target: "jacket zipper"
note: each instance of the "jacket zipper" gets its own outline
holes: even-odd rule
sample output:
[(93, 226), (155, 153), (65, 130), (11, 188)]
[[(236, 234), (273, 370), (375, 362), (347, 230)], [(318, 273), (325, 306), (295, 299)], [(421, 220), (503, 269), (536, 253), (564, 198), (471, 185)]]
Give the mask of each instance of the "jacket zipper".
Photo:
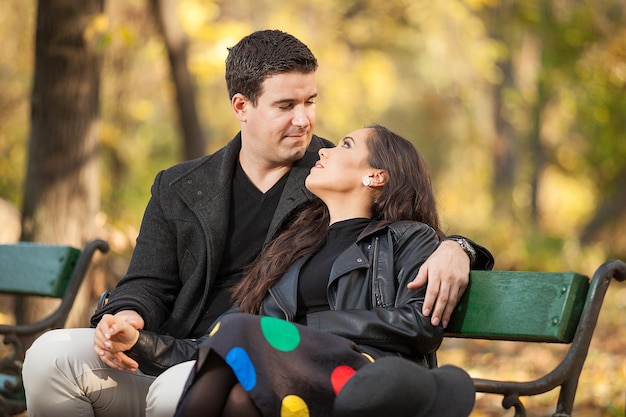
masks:
[(375, 237), (373, 244), (373, 248), (370, 259), (372, 260), (370, 271), (371, 284), (372, 298), (372, 304), (378, 308), (381, 304), (380, 295), (377, 289), (378, 273), (378, 261), (379, 241), (379, 237)]
[(280, 309), (283, 313), (286, 321), (293, 321), (289, 319), (289, 315), (286, 309), (285, 309), (280, 301), (272, 289), (271, 287), (269, 290), (269, 292), (270, 294), (274, 300), (276, 304)]

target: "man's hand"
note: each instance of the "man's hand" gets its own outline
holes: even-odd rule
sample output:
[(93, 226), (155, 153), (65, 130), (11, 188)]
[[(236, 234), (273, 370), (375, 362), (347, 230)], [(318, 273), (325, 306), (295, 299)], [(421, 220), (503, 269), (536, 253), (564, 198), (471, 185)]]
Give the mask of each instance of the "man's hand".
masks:
[(145, 323), (142, 317), (136, 312), (132, 310), (122, 310), (114, 315), (115, 318), (127, 322), (131, 325), (136, 329), (139, 330), (143, 329)]
[(408, 284), (408, 289), (417, 289), (427, 284), (426, 294), (422, 312), (426, 317), (431, 316), (431, 323), (435, 326), (442, 322), (444, 328), (448, 325), (451, 315), (467, 286), (469, 282), (470, 263), (469, 258), (457, 242), (445, 239), (420, 268), (416, 278)]
[(130, 311), (123, 311), (113, 315), (107, 314), (103, 316), (95, 330), (94, 343), (94, 349), (104, 363), (115, 369), (135, 372), (139, 364), (124, 353), (135, 345), (139, 336), (139, 328), (142, 328), (144, 323), (142, 318), (136, 312)]

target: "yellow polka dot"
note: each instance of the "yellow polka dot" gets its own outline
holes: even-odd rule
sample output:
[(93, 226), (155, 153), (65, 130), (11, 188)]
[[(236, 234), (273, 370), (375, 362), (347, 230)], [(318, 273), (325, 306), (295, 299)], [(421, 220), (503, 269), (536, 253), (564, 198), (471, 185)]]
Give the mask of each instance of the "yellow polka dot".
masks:
[(375, 361), (373, 357), (366, 353), (362, 353), (364, 352), (360, 353), (367, 358), (370, 362), (374, 362)]
[(212, 336), (219, 330), (221, 322), (218, 322), (211, 330), (209, 335)]
[(284, 397), (282, 401), (280, 417), (309, 417), (310, 415), (308, 407), (304, 400), (298, 396), (294, 395), (289, 395)]

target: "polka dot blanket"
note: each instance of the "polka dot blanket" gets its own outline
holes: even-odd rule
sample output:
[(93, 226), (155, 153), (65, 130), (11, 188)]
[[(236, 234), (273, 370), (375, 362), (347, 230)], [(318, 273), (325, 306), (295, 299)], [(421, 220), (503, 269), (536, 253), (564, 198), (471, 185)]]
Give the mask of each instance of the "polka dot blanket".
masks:
[(199, 349), (198, 370), (210, 351), (215, 351), (232, 368), (238, 380), (265, 416), (288, 417), (331, 417), (334, 398), (344, 385), (359, 368), (371, 362), (371, 358), (359, 352), (357, 347), (352, 341), (335, 335), (314, 330), (304, 326), (271, 317), (237, 313), (224, 316), (212, 327), (209, 338)]

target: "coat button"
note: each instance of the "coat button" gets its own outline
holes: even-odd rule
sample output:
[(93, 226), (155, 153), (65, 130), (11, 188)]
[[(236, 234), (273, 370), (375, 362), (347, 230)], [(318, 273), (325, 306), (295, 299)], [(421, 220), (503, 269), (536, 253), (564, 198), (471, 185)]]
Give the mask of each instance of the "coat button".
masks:
[(362, 258), (358, 258), (355, 260), (359, 263), (362, 263), (363, 261), (363, 259)]

